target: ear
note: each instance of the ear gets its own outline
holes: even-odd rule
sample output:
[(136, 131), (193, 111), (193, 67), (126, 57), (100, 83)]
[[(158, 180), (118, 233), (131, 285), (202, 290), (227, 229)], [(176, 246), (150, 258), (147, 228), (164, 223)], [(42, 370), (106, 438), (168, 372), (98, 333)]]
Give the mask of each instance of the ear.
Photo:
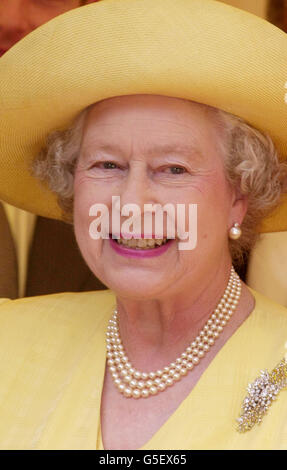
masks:
[(248, 195), (242, 193), (239, 187), (237, 187), (233, 189), (232, 205), (231, 206), (229, 222), (229, 227), (230, 229), (233, 225), (233, 224), (237, 222), (240, 226), (241, 225), (248, 209)]

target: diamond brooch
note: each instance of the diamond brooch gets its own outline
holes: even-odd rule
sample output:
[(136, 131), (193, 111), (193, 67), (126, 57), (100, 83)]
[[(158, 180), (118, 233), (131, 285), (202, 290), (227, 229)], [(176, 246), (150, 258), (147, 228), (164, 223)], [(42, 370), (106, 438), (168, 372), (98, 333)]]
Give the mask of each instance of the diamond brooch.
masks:
[(260, 376), (247, 386), (247, 390), (248, 394), (243, 401), (241, 415), (237, 420), (238, 424), (237, 430), (240, 432), (245, 432), (251, 429), (256, 424), (260, 424), (264, 416), (268, 411), (271, 405), (283, 388), (287, 387), (287, 361), (285, 357), (270, 373), (266, 370), (262, 370)]

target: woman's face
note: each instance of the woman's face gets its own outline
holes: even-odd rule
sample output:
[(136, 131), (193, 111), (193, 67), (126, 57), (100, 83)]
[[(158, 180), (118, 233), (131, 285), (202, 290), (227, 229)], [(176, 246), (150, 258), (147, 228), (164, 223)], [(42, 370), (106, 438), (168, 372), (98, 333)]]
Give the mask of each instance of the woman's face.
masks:
[[(134, 298), (157, 298), (182, 292), (190, 287), (193, 281), (199, 282), (215, 274), (220, 266), (230, 263), (228, 244), (228, 229), (236, 222), (241, 223), (246, 209), (246, 201), (231, 188), (225, 177), (219, 143), (221, 138), (212, 113), (205, 106), (179, 99), (152, 95), (135, 95), (113, 98), (100, 102), (91, 108), (85, 122), (81, 152), (75, 174), (74, 189), (74, 221), (76, 238), (83, 256), (93, 273), (118, 294)], [(110, 226), (108, 231), (112, 233), (112, 196), (119, 196), (121, 208), (126, 204), (136, 204), (141, 210), (140, 218), (143, 227), (144, 214), (148, 212), (146, 204), (172, 204), (176, 211), (178, 204), (184, 204), (186, 220), (184, 229), (193, 233), (197, 232), (197, 242), (194, 249), (185, 250), (179, 249), (180, 238), (176, 238), (162, 247), (144, 251), (128, 247), (124, 249), (113, 239), (93, 239), (89, 232), (90, 226), (96, 216), (89, 216), (90, 208), (97, 202), (108, 208)], [(189, 227), (188, 213), (190, 204), (197, 204), (197, 231), (194, 223)], [(127, 233), (126, 229), (122, 230), (122, 223), (128, 219), (129, 215), (120, 215), (121, 231)], [(154, 226), (147, 238), (157, 237), (157, 232)], [(166, 217), (163, 218), (163, 236), (167, 233)], [(179, 220), (175, 217), (175, 234), (179, 229)]]

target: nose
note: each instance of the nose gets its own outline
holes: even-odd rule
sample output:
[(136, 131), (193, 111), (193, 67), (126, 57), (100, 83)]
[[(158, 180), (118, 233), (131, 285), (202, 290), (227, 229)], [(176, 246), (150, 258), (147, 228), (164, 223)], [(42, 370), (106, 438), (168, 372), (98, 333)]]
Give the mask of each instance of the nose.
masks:
[(0, 0), (0, 35), (1, 43), (0, 47), (8, 49), (14, 45), (18, 41), (27, 34), (33, 29), (30, 24), (26, 10), (22, 0)]
[(130, 204), (137, 204), (140, 208), (142, 212), (144, 209), (144, 204), (154, 203), (154, 198), (151, 187), (147, 170), (144, 165), (139, 164), (131, 167), (126, 178), (122, 182), (120, 190), (121, 205)]

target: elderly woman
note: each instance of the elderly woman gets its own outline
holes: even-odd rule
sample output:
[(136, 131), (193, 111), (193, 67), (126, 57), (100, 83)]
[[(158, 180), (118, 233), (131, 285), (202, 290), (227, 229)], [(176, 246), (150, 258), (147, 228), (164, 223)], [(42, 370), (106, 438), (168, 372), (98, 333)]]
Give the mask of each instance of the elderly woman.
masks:
[[(287, 109), (284, 99), (284, 88), (287, 39), (283, 33), (262, 20), (217, 2), (190, 0), (105, 0), (55, 19), (11, 50), (1, 64), (1, 101), (7, 118), (1, 123), (2, 147), (1, 198), (46, 216), (72, 220), (79, 248), (90, 269), (109, 287), (109, 291), (57, 295), (13, 301), (3, 300), (1, 308), (1, 401), (0, 440), (2, 449), (287, 449), (287, 400), (282, 390), (287, 384), (287, 370), (284, 345), (287, 339), (287, 311), (244, 286), (231, 264), (240, 261), (262, 228), (276, 231), (286, 228), (286, 207), (280, 197), (286, 180), (285, 170)], [(171, 222), (165, 216), (160, 230), (153, 222), (151, 233), (141, 230), (132, 234), (127, 228), (129, 214), (120, 210), (124, 206), (141, 209), (136, 218), (142, 222), (148, 212), (155, 222), (154, 207), (184, 207), (186, 219), (174, 216), (175, 237), (169, 235)], [(99, 238), (91, 228), (96, 215), (95, 203), (106, 209)], [(187, 250), (180, 234), (189, 228), (195, 244)], [(191, 205), (198, 208), (190, 228), (186, 223)], [(274, 140), (281, 155), (281, 162), (268, 133)], [(120, 230), (114, 228), (115, 218), (120, 222)], [(277, 212), (262, 221), (278, 205)], [(34, 176), (46, 181), (44, 187)]]

